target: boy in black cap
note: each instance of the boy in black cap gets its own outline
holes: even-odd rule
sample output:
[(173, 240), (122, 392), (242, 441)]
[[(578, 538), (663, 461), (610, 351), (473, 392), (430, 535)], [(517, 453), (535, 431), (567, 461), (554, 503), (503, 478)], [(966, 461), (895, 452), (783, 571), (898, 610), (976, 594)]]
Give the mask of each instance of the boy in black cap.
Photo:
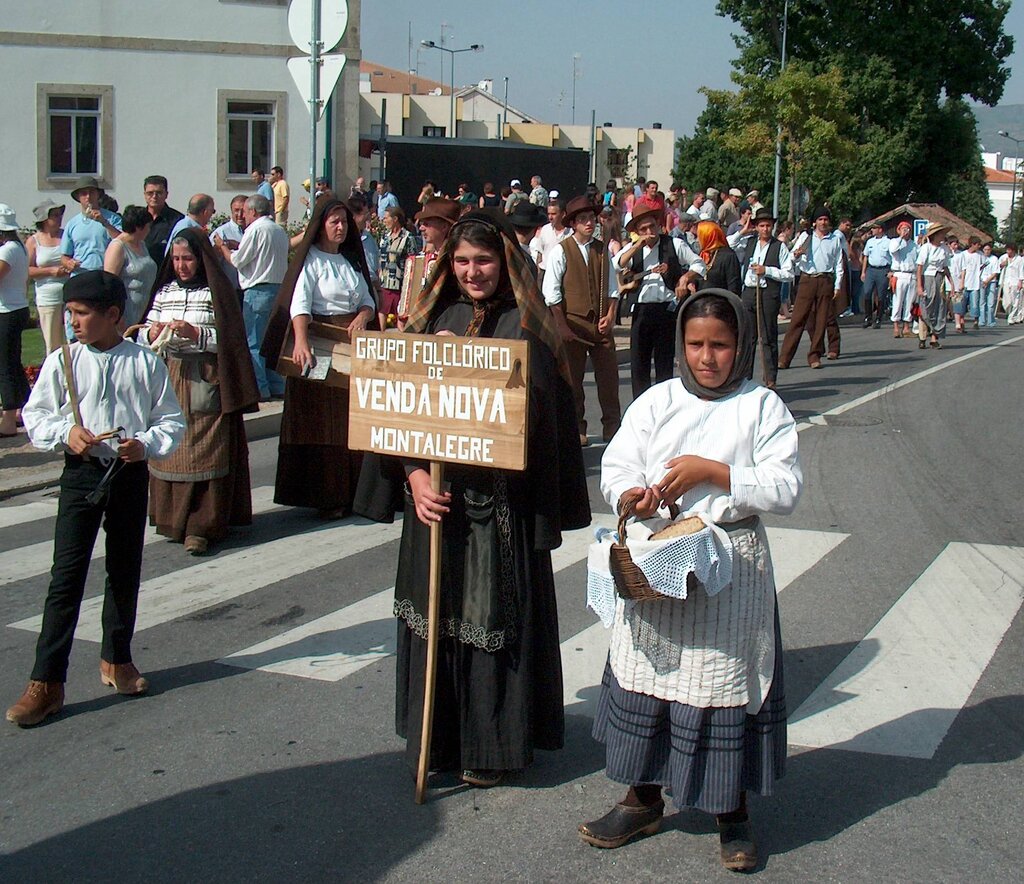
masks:
[(104, 271), (86, 271), (71, 278), (65, 285), (63, 296), (77, 341), (48, 355), (23, 413), (24, 425), (35, 448), (65, 452), (55, 533), (54, 562), (31, 679), (21, 699), (6, 711), (6, 719), (21, 726), (35, 725), (62, 709), (68, 663), (92, 552), (101, 522), (106, 533), (106, 572), (100, 670), (101, 682), (124, 694), (143, 694), (149, 686), (132, 662), (130, 644), (134, 629), (147, 511), (148, 483), (147, 457), (166, 457), (176, 446), (184, 433), (184, 419), (163, 362), (154, 352), (122, 339), (118, 329), (127, 294), (119, 277)]

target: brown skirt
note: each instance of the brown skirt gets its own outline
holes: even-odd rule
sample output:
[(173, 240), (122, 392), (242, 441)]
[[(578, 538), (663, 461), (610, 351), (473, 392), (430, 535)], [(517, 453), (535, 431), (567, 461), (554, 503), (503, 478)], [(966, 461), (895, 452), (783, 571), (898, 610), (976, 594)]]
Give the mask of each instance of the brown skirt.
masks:
[[(288, 377), (286, 381), (285, 400), (280, 436), (274, 500), (279, 505), (314, 508), (320, 510), (350, 510), (357, 485), (362, 454), (348, 450), (349, 393), (347, 389), (327, 386), (318, 382)], [(316, 321), (346, 326), (350, 316), (315, 316)]]

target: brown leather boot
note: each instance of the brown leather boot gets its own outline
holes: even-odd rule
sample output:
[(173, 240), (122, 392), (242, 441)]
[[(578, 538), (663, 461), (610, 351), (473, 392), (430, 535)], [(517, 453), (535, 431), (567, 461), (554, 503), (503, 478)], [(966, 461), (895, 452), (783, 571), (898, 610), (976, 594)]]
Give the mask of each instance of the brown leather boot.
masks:
[(127, 695), (137, 695), (144, 694), (148, 689), (148, 681), (141, 674), (133, 663), (113, 664), (101, 659), (100, 666), (101, 684), (115, 688), (118, 694)]
[(64, 698), (64, 684), (60, 682), (46, 682), (31, 679), (23, 694), (16, 703), (6, 711), (6, 719), (22, 727), (37, 725), (49, 716), (62, 711)]

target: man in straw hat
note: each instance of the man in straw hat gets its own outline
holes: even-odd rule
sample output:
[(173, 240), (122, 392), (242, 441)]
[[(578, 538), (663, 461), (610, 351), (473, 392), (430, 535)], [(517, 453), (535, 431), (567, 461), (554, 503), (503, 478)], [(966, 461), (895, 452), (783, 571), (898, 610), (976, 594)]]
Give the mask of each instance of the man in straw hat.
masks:
[(676, 311), (679, 299), (684, 298), (693, 284), (706, 273), (705, 264), (686, 239), (661, 233), (661, 213), (650, 207), (635, 212), (626, 227), (627, 232), (636, 236), (636, 241), (616, 256), (615, 267), (622, 273), (640, 281), (632, 314), (631, 339), (631, 380), (634, 399), (651, 386), (651, 367), (653, 362), (656, 384), (673, 377)]
[(120, 235), (121, 216), (100, 207), (101, 190), (96, 177), (82, 176), (77, 181), (70, 196), (81, 205), (81, 214), (75, 217), (65, 226), (60, 248), (65, 268), (72, 274), (88, 270), (102, 270), (106, 248), (112, 239)]
[(594, 238), (596, 211), (593, 203), (583, 195), (570, 200), (566, 207), (565, 220), (573, 235), (563, 240), (547, 254), (542, 290), (546, 304), (551, 308), (559, 332), (566, 346), (573, 386), (581, 445), (588, 445), (583, 379), (588, 355), (593, 365), (599, 402), (601, 406), (603, 439), (608, 442), (619, 427), (621, 414), (618, 392), (618, 369), (613, 334), (618, 294), (615, 275), (606, 246)]
[(778, 365), (780, 369), (788, 369), (806, 327), (810, 337), (809, 364), (812, 369), (821, 368), (826, 329), (835, 312), (835, 300), (841, 291), (844, 275), (844, 253), (843, 240), (832, 228), (832, 216), (828, 207), (822, 206), (811, 212), (812, 230), (799, 234), (792, 254), (797, 260), (801, 276), (794, 303), (790, 327), (784, 339)]

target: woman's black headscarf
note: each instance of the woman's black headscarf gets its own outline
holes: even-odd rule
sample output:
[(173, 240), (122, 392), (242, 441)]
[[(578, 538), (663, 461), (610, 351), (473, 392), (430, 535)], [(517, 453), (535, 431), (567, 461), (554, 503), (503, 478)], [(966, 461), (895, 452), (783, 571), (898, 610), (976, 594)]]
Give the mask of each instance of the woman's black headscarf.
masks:
[(340, 245), (339, 252), (364, 278), (372, 294), (374, 290), (372, 279), (366, 261), (360, 234), (348, 205), (331, 192), (324, 192), (315, 202), (314, 209), (302, 240), (294, 252), (278, 292), (261, 346), (260, 353), (276, 365), (291, 321), (290, 308), (296, 282), (303, 269), (309, 251), (320, 239), (327, 216), (339, 206), (344, 209), (347, 221), (346, 236)]
[[(703, 290), (687, 299), (681, 307), (677, 331), (678, 344), (677, 348), (680, 377), (686, 390), (694, 395), (707, 400), (718, 400), (733, 393), (741, 386), (751, 373), (754, 355), (754, 338), (748, 312), (739, 298), (728, 290), (712, 288)], [(696, 313), (698, 303), (706, 299), (717, 299), (725, 302), (735, 315), (737, 331), (737, 349), (732, 369), (724, 384), (716, 388), (708, 388), (702, 385), (693, 374), (686, 360), (684, 334), (686, 321), (697, 316), (709, 315), (702, 312)]]

